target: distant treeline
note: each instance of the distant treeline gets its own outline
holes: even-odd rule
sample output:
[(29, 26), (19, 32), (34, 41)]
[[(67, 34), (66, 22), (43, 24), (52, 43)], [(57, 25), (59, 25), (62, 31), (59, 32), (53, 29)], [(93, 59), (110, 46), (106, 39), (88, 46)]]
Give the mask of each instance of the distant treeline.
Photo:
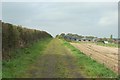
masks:
[(56, 35), (56, 37), (64, 39), (67, 41), (78, 41), (85, 38), (86, 40), (89, 39), (87, 40), (91, 40), (98, 37), (92, 36), (84, 36), (76, 34), (69, 33), (65, 34), (66, 33), (61, 33), (60, 35)]
[(76, 34), (69, 33), (65, 34), (66, 33), (62, 33), (59, 35), (57, 35), (55, 36), (61, 39), (63, 39), (67, 41), (88, 41), (97, 42), (104, 43), (104, 41), (108, 41), (110, 43), (120, 44), (120, 38), (113, 38), (113, 37), (111, 34), (109, 38), (105, 38), (104, 36), (104, 38), (100, 38), (93, 36), (84, 36)]
[(8, 53), (11, 51), (18, 48), (24, 48), (35, 42), (39, 41), (39, 40), (48, 38), (52, 38), (52, 36), (46, 32), (45, 31), (41, 31), (33, 29), (23, 28), (22, 26), (18, 26), (7, 23), (2, 22), (2, 58), (5, 59), (10, 57), (12, 56)]

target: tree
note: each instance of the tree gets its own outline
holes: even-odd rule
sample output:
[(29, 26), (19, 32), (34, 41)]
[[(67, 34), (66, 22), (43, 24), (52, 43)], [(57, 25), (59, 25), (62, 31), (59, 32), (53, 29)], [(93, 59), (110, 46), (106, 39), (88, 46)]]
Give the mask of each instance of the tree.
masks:
[(61, 37), (64, 37), (65, 35), (65, 33), (61, 33)]
[(113, 35), (110, 35), (110, 39), (114, 38), (113, 37)]

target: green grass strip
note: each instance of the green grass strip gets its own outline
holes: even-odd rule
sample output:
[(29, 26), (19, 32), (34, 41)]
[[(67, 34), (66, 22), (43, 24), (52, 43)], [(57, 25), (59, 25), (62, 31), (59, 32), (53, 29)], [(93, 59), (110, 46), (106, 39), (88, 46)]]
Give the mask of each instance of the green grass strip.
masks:
[(52, 39), (44, 39), (42, 40), (41, 40), (35, 43), (27, 48), (22, 49), (18, 49), (12, 52), (14, 54), (17, 52), (19, 55), (20, 53), (22, 54), (16, 57), (18, 58), (15, 58), (9, 61), (3, 61), (2, 66), (3, 64), (2, 71), (2, 77), (5, 78), (20, 78), (21, 74), (22, 76), (24, 72), (25, 73), (28, 66), (29, 68), (30, 64), (32, 64), (36, 61), (39, 56), (41, 56), (42, 52), (46, 47), (47, 45), (51, 40)]
[(78, 63), (81, 69), (81, 72), (85, 75), (87, 76), (85, 77), (96, 78), (102, 78), (100, 77), (105, 78), (116, 78), (117, 76), (118, 75), (111, 70), (106, 67), (102, 64), (99, 63), (87, 56), (79, 50), (77, 49), (68, 42), (63, 40), (62, 41), (63, 45), (67, 46), (78, 59)]

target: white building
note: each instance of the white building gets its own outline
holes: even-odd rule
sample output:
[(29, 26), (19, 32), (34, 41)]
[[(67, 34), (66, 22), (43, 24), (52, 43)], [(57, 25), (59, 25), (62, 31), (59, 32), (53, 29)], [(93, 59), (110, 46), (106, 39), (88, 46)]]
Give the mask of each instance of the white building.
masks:
[(104, 41), (105, 45), (106, 44), (110, 43), (108, 41)]

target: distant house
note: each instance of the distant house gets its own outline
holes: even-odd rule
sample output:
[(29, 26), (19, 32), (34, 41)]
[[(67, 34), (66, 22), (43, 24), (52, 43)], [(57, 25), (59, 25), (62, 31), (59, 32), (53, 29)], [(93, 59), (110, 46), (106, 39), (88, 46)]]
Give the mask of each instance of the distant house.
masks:
[(62, 33), (62, 37), (67, 40), (70, 41), (84, 42), (103, 42), (104, 44), (113, 43), (119, 43), (120, 45), (120, 38), (111, 38), (113, 39), (107, 38), (99, 38), (92, 36), (81, 36), (74, 34), (67, 34), (63, 35)]
[(92, 40), (93, 42), (97, 42), (97, 39), (99, 38), (93, 38)]
[(112, 42), (115, 43), (116, 43), (120, 44), (120, 38), (114, 38)]
[(66, 35), (65, 34), (64, 39), (72, 41), (83, 42), (93, 42), (97, 41), (97, 38), (95, 37), (85, 37), (87, 36), (82, 37), (72, 36)]
[(82, 38), (78, 41), (87, 42), (95, 42), (96, 40), (96, 38)]
[(80, 41), (80, 39), (76, 39), (76, 41)]
[(107, 41), (103, 41), (104, 44), (108, 44), (110, 42)]
[(87, 39), (86, 38), (82, 38), (81, 41), (87, 41)]

